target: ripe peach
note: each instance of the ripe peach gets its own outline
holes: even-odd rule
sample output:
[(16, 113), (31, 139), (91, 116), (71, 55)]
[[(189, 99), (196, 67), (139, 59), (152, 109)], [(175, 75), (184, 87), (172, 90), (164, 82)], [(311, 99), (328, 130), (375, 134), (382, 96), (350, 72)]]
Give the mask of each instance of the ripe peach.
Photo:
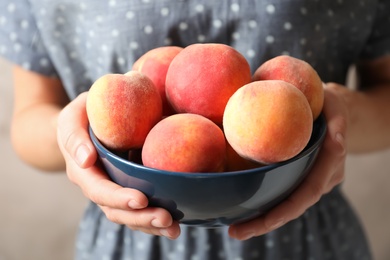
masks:
[(149, 133), (145, 141), (142, 152), (142, 160), (144, 165), (153, 168), (170, 171), (194, 173), (195, 172), (221, 172), (224, 166), (225, 160), (226, 141), (222, 130), (214, 123), (210, 120), (200, 115), (187, 113), (175, 114), (165, 118), (155, 125)]
[(253, 80), (282, 80), (292, 84), (302, 91), (308, 100), (311, 108), (314, 120), (318, 117), (322, 110), (324, 99), (324, 92), (322, 82), (319, 76), (312, 66), (305, 61), (290, 56), (282, 55), (269, 60), (262, 64), (255, 72), (253, 76)]
[(163, 106), (163, 115), (169, 115), (174, 113), (173, 109), (169, 103), (166, 98), (165, 89), (165, 83), (167, 71), (172, 59), (184, 48), (176, 46), (163, 46), (151, 50), (147, 52), (138, 59), (133, 65), (132, 70), (136, 70), (141, 72), (150, 78), (155, 85), (159, 91), (162, 100)]
[(227, 141), (226, 148), (226, 161), (225, 170), (223, 170), (227, 172), (230, 171), (239, 171), (251, 169), (256, 168), (263, 166), (263, 164), (247, 159), (239, 155), (231, 146)]
[(122, 151), (134, 148), (139, 148), (142, 146), (147, 134), (150, 130), (162, 117), (162, 107), (161, 98), (156, 88), (151, 80), (146, 76), (136, 71), (131, 71), (125, 75), (121, 74), (107, 74), (97, 79), (91, 87), (87, 98), (86, 107), (88, 117), (90, 125), (96, 136), (107, 148), (119, 151)]
[(312, 113), (308, 102), (303, 93), (291, 84), (284, 81), (276, 80), (266, 80), (264, 81), (255, 81), (244, 86), (235, 92), (229, 100), (224, 113), (223, 124), (225, 135), (227, 140), (236, 152), (242, 157), (262, 163), (267, 164), (283, 161), (291, 158), (301, 152), (307, 144), (311, 136), (313, 124)]
[(218, 124), (222, 123), (223, 112), (227, 102), (230, 97), (237, 89), (251, 81), (251, 74), (249, 65), (243, 55), (228, 45), (211, 43), (204, 44), (192, 44), (183, 49), (172, 61), (167, 73), (166, 84), (166, 95), (171, 104), (178, 113), (193, 113), (203, 115)]

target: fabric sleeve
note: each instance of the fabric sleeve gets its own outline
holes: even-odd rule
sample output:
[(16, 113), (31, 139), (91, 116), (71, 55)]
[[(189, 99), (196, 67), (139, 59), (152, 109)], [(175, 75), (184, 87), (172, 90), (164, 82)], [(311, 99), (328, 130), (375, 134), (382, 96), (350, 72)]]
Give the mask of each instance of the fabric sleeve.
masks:
[(365, 46), (360, 56), (361, 59), (364, 60), (374, 59), (386, 55), (390, 55), (390, 0), (379, 0), (375, 17), (373, 17), (373, 25), (370, 37), (369, 37)]
[(30, 5), (27, 0), (13, 0), (9, 1), (0, 1), (0, 55), (13, 63), (21, 66), (26, 69), (48, 76), (55, 76), (57, 75), (47, 50), (44, 45), (37, 23)]

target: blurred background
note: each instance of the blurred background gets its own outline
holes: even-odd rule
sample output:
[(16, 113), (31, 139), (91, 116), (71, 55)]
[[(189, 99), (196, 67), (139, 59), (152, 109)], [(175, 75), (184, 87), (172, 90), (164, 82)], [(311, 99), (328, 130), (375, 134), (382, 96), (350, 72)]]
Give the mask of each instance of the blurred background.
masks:
[[(22, 163), (12, 149), (9, 136), (9, 129), (13, 99), (11, 71), (11, 64), (0, 58), (0, 169), (0, 260), (68, 260), (72, 259), (75, 240), (78, 224), (87, 202), (78, 188), (68, 181), (64, 173), (53, 174), (40, 172)], [(368, 234), (376, 260), (390, 260), (390, 226), (387, 222), (390, 218), (390, 171), (387, 164), (390, 160), (390, 150), (372, 154), (349, 156), (347, 162), (347, 176), (343, 187), (349, 199), (359, 214)], [(353, 75), (351, 81), (353, 85)]]

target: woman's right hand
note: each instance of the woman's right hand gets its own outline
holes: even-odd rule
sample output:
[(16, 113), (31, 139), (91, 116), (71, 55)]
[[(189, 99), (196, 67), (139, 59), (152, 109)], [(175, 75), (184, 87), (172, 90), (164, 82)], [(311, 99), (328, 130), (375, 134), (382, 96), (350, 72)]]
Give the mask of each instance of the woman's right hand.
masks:
[(169, 212), (162, 208), (148, 207), (148, 198), (141, 192), (134, 189), (121, 187), (110, 180), (106, 173), (97, 165), (97, 153), (90, 139), (88, 132), (88, 120), (86, 112), (86, 104), (87, 92), (81, 94), (73, 101), (68, 104), (61, 112), (58, 118), (57, 129), (57, 138), (60, 149), (64, 157), (66, 164), (66, 171), (69, 179), (74, 183), (79, 186), (86, 197), (98, 205), (102, 210), (110, 221), (127, 226), (132, 229), (155, 235), (162, 235), (172, 239), (178, 238), (180, 232), (180, 228), (178, 222), (174, 221)]

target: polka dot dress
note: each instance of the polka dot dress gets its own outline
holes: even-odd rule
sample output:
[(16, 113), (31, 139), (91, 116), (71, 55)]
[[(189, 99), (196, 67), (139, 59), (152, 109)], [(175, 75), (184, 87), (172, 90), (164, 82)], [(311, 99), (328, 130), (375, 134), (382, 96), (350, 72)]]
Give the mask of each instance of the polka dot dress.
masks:
[[(231, 0), (227, 1), (187, 0), (107, 0), (103, 1), (89, 0), (10, 0), (0, 2), (0, 55), (27, 69), (49, 76), (61, 78), (67, 92), (71, 98), (88, 89), (95, 80), (106, 73), (124, 73), (129, 70), (136, 59), (152, 48), (168, 45), (186, 46), (193, 43), (219, 42), (231, 45), (244, 55), (253, 71), (263, 62), (278, 55), (290, 55), (307, 61), (317, 70), (323, 81), (345, 82), (346, 73), (350, 65), (360, 60), (371, 59), (390, 54), (390, 2), (382, 0), (330, 0), (326, 1), (280, 0)], [(342, 194), (340, 188), (336, 188), (308, 210), (303, 216), (268, 234), (245, 241), (232, 240), (227, 233), (227, 228), (206, 229), (183, 226), (181, 235), (176, 241), (144, 234), (110, 222), (95, 204), (90, 203), (81, 222), (76, 248), (75, 259), (178, 260), (245, 260), (250, 259), (279, 260), (371, 260), (369, 247), (358, 219)]]

